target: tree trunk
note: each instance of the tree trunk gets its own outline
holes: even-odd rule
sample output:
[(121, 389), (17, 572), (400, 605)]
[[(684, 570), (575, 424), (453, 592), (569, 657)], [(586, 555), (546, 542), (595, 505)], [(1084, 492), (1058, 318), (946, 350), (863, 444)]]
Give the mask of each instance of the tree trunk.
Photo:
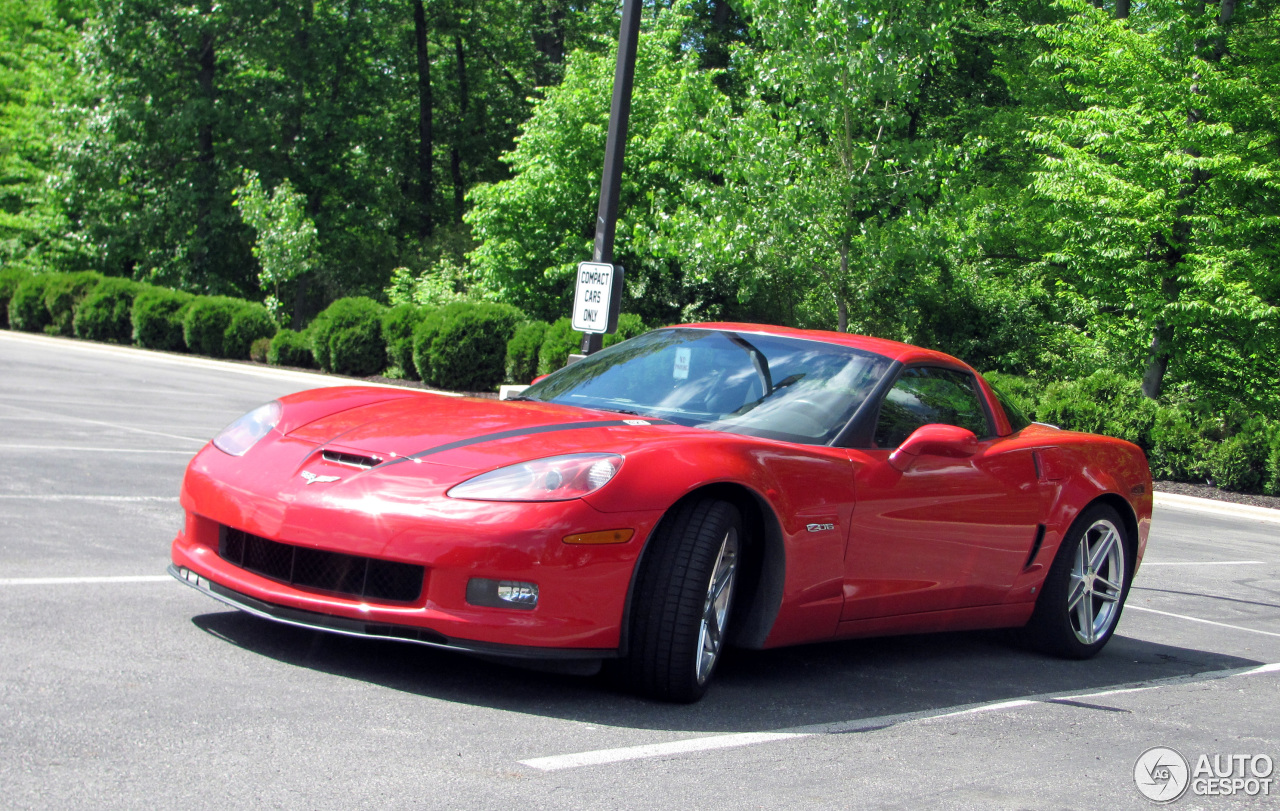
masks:
[(1148, 353), (1148, 364), (1141, 385), (1142, 394), (1150, 399), (1156, 399), (1161, 391), (1164, 377), (1168, 367), (1169, 359), (1167, 345), (1169, 334), (1168, 326), (1158, 322), (1152, 333), (1152, 339)]
[[(215, 83), (216, 60), (215, 39), (211, 30), (206, 30), (202, 35), (200, 46), (196, 54), (198, 84), (201, 102), (196, 134), (197, 148), (195, 180), (195, 242), (192, 253), (192, 279), (200, 289), (207, 289), (207, 276), (211, 273), (210, 256), (213, 233), (212, 223), (217, 181), (214, 142), (214, 125), (216, 96)], [(206, 3), (203, 13), (207, 25), (211, 25), (207, 18), (213, 13)]]
[(451, 144), (451, 173), (454, 190), (454, 216), (456, 222), (461, 223), (463, 218), (465, 197), (465, 180), (462, 168), (461, 144), (470, 140), (471, 132), (469, 110), (469, 98), (464, 47), (461, 35), (455, 34), (454, 39), (459, 98), (458, 127)]
[(565, 17), (564, 0), (538, 0), (535, 15), (535, 29), (533, 33), (533, 42), (536, 49), (543, 57), (542, 63), (535, 68), (535, 80), (539, 86), (549, 85), (559, 80), (560, 70), (565, 58)]
[(1116, 0), (1115, 11), (1114, 13), (1115, 19), (1127, 19), (1130, 14), (1130, 0)]
[(850, 239), (847, 233), (842, 236), (840, 248), (840, 271), (838, 276), (836, 293), (838, 322), (837, 326), (838, 332), (848, 332), (848, 304), (845, 292), (845, 280), (848, 279)]
[(418, 118), (417, 189), (419, 215), (418, 234), (420, 238), (427, 238), (433, 233), (432, 202), (434, 196), (433, 165), (432, 92), (430, 78), (430, 66), (427, 37), (427, 23), (423, 0), (414, 0), (414, 22), (418, 80), (419, 110)]

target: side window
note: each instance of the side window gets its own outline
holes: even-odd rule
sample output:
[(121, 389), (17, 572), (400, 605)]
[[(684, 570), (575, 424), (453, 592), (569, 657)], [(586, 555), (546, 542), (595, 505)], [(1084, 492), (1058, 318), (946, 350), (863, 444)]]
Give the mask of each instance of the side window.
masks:
[(957, 371), (936, 367), (918, 367), (904, 370), (882, 402), (874, 436), (876, 447), (893, 448), (898, 446), (916, 429), (926, 424), (939, 423), (963, 427), (982, 437), (991, 435), (988, 418), (971, 376)]

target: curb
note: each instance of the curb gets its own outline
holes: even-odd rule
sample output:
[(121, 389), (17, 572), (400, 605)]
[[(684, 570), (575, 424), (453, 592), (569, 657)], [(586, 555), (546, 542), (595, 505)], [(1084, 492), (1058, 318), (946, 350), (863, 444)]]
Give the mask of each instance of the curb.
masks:
[(316, 387), (331, 387), (353, 385), (389, 388), (437, 394), (454, 397), (464, 396), (455, 392), (396, 385), (343, 376), (265, 366), (243, 361), (217, 359), (166, 352), (137, 347), (100, 343), (62, 336), (51, 336), (0, 329), (0, 340), (12, 340), (16, 342), (82, 350), (87, 352), (129, 357), (162, 364), (236, 372), (251, 376), (290, 379)]
[(1239, 504), (1198, 497), (1156, 491), (1153, 495), (1156, 508), (1178, 511), (1186, 511), (1256, 520), (1268, 523), (1280, 524), (1280, 510), (1270, 508)]

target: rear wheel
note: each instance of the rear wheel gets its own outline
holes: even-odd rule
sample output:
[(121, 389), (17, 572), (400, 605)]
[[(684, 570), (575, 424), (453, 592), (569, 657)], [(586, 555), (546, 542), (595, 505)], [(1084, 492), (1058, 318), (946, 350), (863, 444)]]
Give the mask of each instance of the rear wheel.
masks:
[(628, 656), (624, 664), (626, 680), (633, 689), (651, 697), (674, 702), (694, 702), (703, 696), (724, 649), (727, 629), (731, 614), (743, 544), (740, 514), (730, 502), (708, 499), (681, 504), (660, 525), (642, 564), (632, 608)]
[(1047, 652), (1067, 658), (1083, 659), (1091, 657), (1101, 650), (1113, 633), (1118, 622), (1129, 590), (1132, 570), (1131, 549), (1125, 536), (1124, 524), (1114, 509), (1101, 503), (1089, 508), (1077, 518), (1054, 559), (1032, 617), (1023, 632), (1023, 638), (1030, 644)]

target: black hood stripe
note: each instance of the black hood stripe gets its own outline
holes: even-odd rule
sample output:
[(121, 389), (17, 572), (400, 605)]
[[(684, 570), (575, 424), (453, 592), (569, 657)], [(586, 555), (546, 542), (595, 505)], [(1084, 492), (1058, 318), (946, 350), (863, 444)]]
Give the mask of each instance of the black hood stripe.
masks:
[(617, 427), (627, 425), (635, 425), (640, 422), (651, 425), (671, 425), (670, 421), (648, 418), (637, 418), (632, 420), (621, 419), (563, 423), (508, 430), (481, 435), (448, 443), (409, 455), (396, 458), (378, 466), (382, 469), (390, 465), (482, 443), (517, 437), (553, 432), (589, 428)]

